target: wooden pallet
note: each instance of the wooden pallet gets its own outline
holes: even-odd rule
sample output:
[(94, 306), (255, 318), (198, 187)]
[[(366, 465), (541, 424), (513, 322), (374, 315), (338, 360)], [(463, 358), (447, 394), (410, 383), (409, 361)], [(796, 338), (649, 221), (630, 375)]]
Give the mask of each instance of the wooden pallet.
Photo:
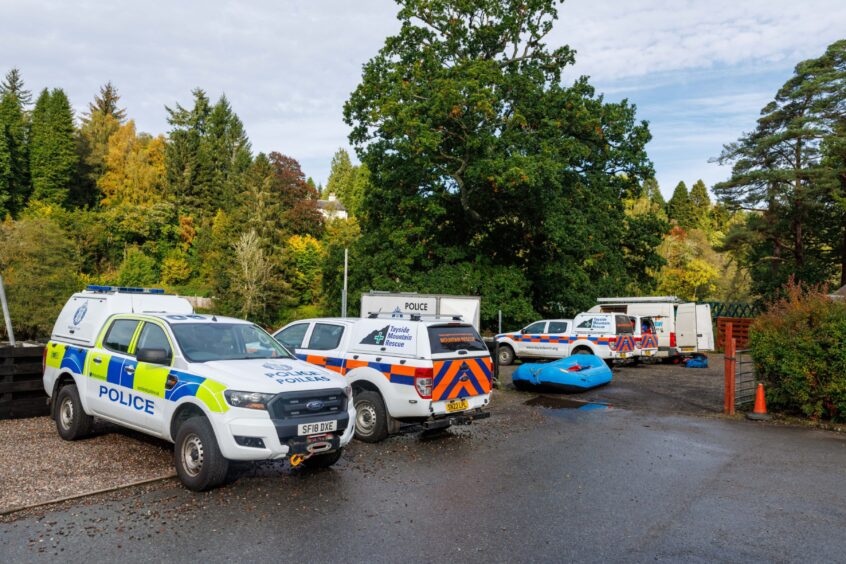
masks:
[(47, 396), (43, 388), (42, 375), (42, 364), (43, 346), (33, 346), (31, 347), (0, 347), (0, 419), (42, 416), (49, 413), (47, 402)]
[(749, 339), (749, 330), (755, 318), (741, 318), (717, 317), (717, 348), (721, 350), (725, 350), (725, 334), (727, 325), (732, 324), (732, 336), (736, 341), (737, 349), (744, 349), (748, 347)]

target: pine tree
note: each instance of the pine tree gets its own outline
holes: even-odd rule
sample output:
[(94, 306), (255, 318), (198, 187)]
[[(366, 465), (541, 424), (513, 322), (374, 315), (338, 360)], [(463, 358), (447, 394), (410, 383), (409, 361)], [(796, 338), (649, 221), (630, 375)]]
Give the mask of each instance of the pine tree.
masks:
[(126, 117), (126, 110), (118, 107), (120, 98), (115, 87), (109, 82), (100, 88), (100, 92), (88, 106), (88, 110), (83, 116), (78, 138), (78, 150), (80, 161), (79, 181), (71, 195), (71, 200), (78, 205), (95, 205), (100, 197), (97, 188), (98, 180), (103, 176), (110, 137), (120, 128)]
[(347, 195), (351, 190), (355, 175), (355, 168), (352, 164), (349, 155), (343, 148), (337, 150), (332, 159), (329, 176), (325, 187), (322, 194), (323, 198), (328, 198), (329, 194), (334, 194), (346, 207), (347, 203)]
[(7, 94), (12, 94), (24, 106), (31, 104), (32, 97), (30, 91), (25, 89), (23, 81), (18, 68), (12, 68), (5, 76), (4, 80), (0, 84), (0, 96)]
[(659, 184), (655, 178), (649, 178), (644, 181), (643, 186), (644, 195), (652, 202), (664, 209), (666, 209), (666, 201), (661, 192)]
[(73, 113), (68, 99), (63, 90), (55, 89), (50, 92), (45, 88), (39, 96), (32, 114), (32, 120), (30, 144), (30, 171), (33, 188), (32, 197), (45, 202), (63, 205), (68, 204), (70, 191), (76, 178), (78, 159), (74, 134)]
[(250, 145), (241, 121), (231, 108), (227, 99), (223, 95), (213, 107), (205, 92), (200, 88), (193, 90), (194, 106), (190, 110), (177, 103), (175, 109), (166, 108), (171, 129), (167, 151), (168, 184), (179, 206), (191, 210), (197, 210), (201, 215), (212, 217), (217, 209), (222, 209), (228, 212), (234, 210), (237, 197), (241, 191), (242, 178), (251, 162)]
[(9, 150), (5, 134), (0, 134), (0, 222), (11, 211), (10, 204), (12, 197), (13, 174), (12, 167), (12, 156)]
[(10, 170), (4, 185), (7, 196), (6, 205), (7, 211), (15, 214), (23, 208), (31, 192), (31, 187), (29, 171), (29, 159), (27, 142), (28, 118), (25, 107), (31, 99), (31, 95), (24, 87), (17, 69), (13, 69), (7, 75), (0, 88), (0, 136), (4, 137), (4, 143)]
[(710, 223), (711, 203), (707, 188), (701, 178), (692, 187), (689, 194), (689, 198), (691, 213), (692, 226), (707, 231), (711, 228)]
[(668, 203), (668, 217), (684, 229), (689, 229), (693, 226), (693, 222), (691, 204), (689, 194), (685, 184), (682, 180), (677, 185)]

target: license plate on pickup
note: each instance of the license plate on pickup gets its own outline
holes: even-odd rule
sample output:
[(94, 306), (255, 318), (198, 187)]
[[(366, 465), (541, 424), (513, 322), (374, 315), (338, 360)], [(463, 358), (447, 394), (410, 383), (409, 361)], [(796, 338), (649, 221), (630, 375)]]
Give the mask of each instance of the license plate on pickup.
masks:
[(465, 410), (469, 408), (469, 402), (465, 399), (458, 399), (449, 401), (446, 405), (446, 411), (449, 413)]
[(695, 351), (695, 347), (682, 347), (679, 349), (683, 352), (691, 352)]
[(617, 354), (619, 354), (619, 358), (627, 358), (629, 355), (629, 353), (623, 352), (619, 353)]
[(298, 435), (301, 436), (337, 431), (337, 420), (333, 420), (331, 421), (327, 421), (311, 423), (298, 424)]

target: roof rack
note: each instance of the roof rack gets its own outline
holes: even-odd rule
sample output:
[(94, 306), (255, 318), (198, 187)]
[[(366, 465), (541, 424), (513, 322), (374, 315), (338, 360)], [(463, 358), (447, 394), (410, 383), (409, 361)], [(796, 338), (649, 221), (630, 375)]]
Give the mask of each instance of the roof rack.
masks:
[[(431, 314), (409, 313), (400, 313), (401, 318), (405, 318), (406, 315), (412, 321), (420, 321), (424, 319), (432, 319), (436, 320), (441, 319), (446, 319), (456, 321), (463, 321), (463, 316), (459, 314)], [(368, 312), (368, 319), (389, 318), (398, 318), (398, 314), (395, 312)]]
[(116, 286), (96, 285), (88, 285), (86, 288), (87, 291), (101, 293), (123, 293), (138, 294), (161, 295), (165, 294), (165, 290), (160, 288), (120, 287)]

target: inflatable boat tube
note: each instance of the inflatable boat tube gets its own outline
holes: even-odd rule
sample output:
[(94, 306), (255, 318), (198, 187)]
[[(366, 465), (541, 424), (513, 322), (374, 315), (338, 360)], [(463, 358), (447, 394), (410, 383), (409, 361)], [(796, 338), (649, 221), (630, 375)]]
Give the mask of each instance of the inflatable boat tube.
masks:
[(601, 358), (594, 355), (578, 354), (554, 362), (539, 364), (521, 364), (512, 375), (512, 380), (516, 388), (521, 389), (536, 387), (565, 392), (578, 392), (587, 390), (610, 383), (612, 379), (612, 371)]

